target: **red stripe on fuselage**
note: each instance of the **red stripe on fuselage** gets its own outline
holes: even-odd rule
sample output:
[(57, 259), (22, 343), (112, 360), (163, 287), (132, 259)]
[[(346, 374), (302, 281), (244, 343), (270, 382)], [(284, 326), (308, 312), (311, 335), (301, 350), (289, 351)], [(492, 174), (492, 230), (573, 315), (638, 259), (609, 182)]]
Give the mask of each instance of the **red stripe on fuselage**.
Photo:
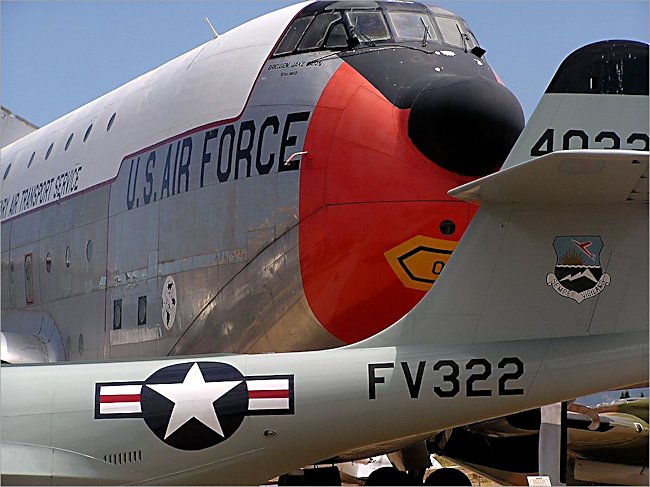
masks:
[(137, 394), (130, 395), (100, 395), (100, 403), (108, 403), (129, 402), (140, 402), (141, 395)]
[(256, 390), (254, 391), (249, 391), (249, 399), (261, 399), (274, 398), (272, 399), (289, 398), (289, 390)]

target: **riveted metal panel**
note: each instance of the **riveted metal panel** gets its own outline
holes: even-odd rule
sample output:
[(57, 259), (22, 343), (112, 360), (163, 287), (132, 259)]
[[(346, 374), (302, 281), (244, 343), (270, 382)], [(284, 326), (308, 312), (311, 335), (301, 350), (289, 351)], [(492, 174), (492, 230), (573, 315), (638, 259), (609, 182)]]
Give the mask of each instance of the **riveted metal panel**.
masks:
[(9, 250), (10, 246), (10, 240), (11, 234), (12, 224), (13, 223), (9, 222), (5, 224), (2, 224), (0, 231), (0, 246), (1, 252), (5, 252)]
[[(65, 255), (66, 249), (69, 245), (69, 239), (67, 234), (59, 234), (42, 239), (39, 243), (40, 247), (40, 251), (36, 265), (40, 272), (40, 281), (42, 290), (41, 298), (43, 303), (47, 304), (57, 300), (64, 299), (70, 295), (71, 286), (70, 273), (70, 268), (67, 268), (65, 262)], [(47, 268), (46, 259), (49, 254), (51, 261), (50, 272), (47, 272)]]
[[(73, 229), (101, 219), (106, 218), (107, 212), (106, 208), (109, 189), (108, 187), (100, 187), (81, 194), (70, 200), (61, 201), (59, 204), (52, 205), (34, 214), (40, 216), (40, 236), (41, 238), (70, 231)], [(15, 220), (20, 222), (24, 218), (19, 218)], [(26, 217), (30, 218), (31, 214)]]
[(0, 301), (2, 305), (3, 310), (10, 307), (13, 307), (10, 290), (10, 255), (9, 251), (6, 251), (1, 253), (0, 287)]
[(38, 241), (40, 234), (40, 217), (34, 214), (24, 216), (24, 218), (18, 218), (12, 222), (12, 230), (9, 235), (11, 239), (10, 244), (11, 248), (15, 248)]
[[(106, 338), (111, 357), (127, 357), (150, 356), (155, 354), (158, 346), (156, 342), (164, 336), (165, 329), (161, 322), (160, 303), (160, 297), (156, 283), (157, 279), (153, 278), (114, 287), (109, 292), (109, 317)], [(113, 318), (112, 314), (113, 301), (121, 299), (121, 328), (117, 330), (112, 329)], [(138, 304), (141, 296), (147, 296), (147, 318), (146, 323), (138, 325)]]
[[(106, 272), (106, 265), (107, 251), (106, 247), (107, 231), (107, 218), (88, 224), (70, 231), (71, 264), (70, 268), (72, 281), (72, 294), (82, 294), (103, 288), (101, 281)], [(88, 251), (89, 241), (92, 249)]]
[(149, 252), (158, 249), (158, 227), (157, 208), (154, 206), (135, 209), (130, 212), (124, 212), (111, 217), (109, 224), (109, 252), (107, 265), (109, 286), (118, 286), (126, 283), (131, 277), (125, 274), (139, 270), (143, 270), (147, 273)]
[[(28, 285), (26, 281), (26, 275), (25, 268), (26, 256), (31, 255), (32, 264), (33, 264), (35, 255), (38, 255), (39, 243), (35, 243), (22, 246), (11, 251), (10, 272), (10, 282), (13, 278), (11, 289), (15, 305), (17, 309), (23, 309), (31, 305), (41, 303), (38, 281), (38, 270), (32, 268), (32, 285), (33, 299), (31, 303), (28, 303)], [(13, 266), (13, 274), (11, 271), (11, 266)]]
[[(173, 354), (202, 353), (207, 350), (228, 352), (236, 350), (242, 350), (258, 352), (291, 350), (313, 348), (316, 343), (321, 347), (342, 345), (339, 341), (327, 333), (314, 318), (305, 300), (298, 267), (297, 227), (276, 240), (256, 256), (214, 296), (195, 318), (192, 324), (172, 350)], [(178, 276), (179, 290), (190, 276)]]

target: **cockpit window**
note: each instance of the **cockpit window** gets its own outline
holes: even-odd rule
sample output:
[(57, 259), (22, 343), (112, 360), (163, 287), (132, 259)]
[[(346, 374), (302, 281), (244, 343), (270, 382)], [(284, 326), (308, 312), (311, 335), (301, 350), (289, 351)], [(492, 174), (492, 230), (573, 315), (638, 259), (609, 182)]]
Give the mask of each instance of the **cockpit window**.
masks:
[(342, 23), (338, 23), (333, 26), (328, 35), (324, 46), (327, 49), (342, 49), (348, 47), (348, 38), (346, 30)]
[(363, 40), (379, 41), (392, 39), (381, 11), (347, 11), (346, 15), (350, 24), (355, 30), (355, 34), (359, 36)]
[(285, 35), (275, 52), (275, 55), (287, 54), (293, 52), (308, 26), (314, 17), (312, 16), (307, 16), (295, 20)]
[(466, 32), (469, 38), (469, 46), (467, 46), (471, 49), (475, 46), (479, 46), (478, 40), (476, 38), (473, 33), (466, 24), (464, 24), (465, 28), (465, 32)]
[(280, 42), (273, 55), (280, 56), (322, 50), (340, 51), (353, 49), (361, 43), (361, 47), (375, 47), (375, 42), (398, 43), (406, 42), (410, 44), (416, 41), (426, 48), (426, 42), (445, 43), (469, 51), (479, 44), (465, 22), (452, 12), (436, 7), (427, 7), (407, 2), (341, 2), (315, 2), (312, 7), (305, 9), (302, 16), (295, 19)]
[(473, 36), (470, 37), (467, 30), (459, 18), (436, 17), (436, 21), (441, 31), (443, 38), (446, 43), (466, 50), (470, 50), (477, 44)]
[(335, 23), (341, 20), (341, 14), (338, 12), (326, 12), (317, 16), (309, 26), (298, 46), (298, 51), (303, 51), (317, 49), (323, 46), (326, 36)]
[(416, 39), (420, 40), (425, 39), (425, 25), (427, 30), (426, 37), (427, 40), (436, 40), (437, 36), (429, 16), (423, 13), (413, 12), (409, 12), (389, 11), (388, 16), (392, 26), (394, 34), (397, 39)]

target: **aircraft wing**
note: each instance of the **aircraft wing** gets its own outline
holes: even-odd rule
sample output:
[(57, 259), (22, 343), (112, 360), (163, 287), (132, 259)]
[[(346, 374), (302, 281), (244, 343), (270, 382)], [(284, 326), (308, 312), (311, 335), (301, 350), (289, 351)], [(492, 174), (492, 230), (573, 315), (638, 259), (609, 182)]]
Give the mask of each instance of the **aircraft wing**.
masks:
[[(648, 437), (649, 431), (647, 414), (648, 400), (643, 398), (633, 400), (621, 407), (607, 408), (595, 407), (600, 423), (597, 429), (590, 425), (591, 421), (586, 415), (569, 411), (567, 419), (570, 429), (570, 448), (577, 456), (588, 459), (610, 462), (637, 463), (641, 465), (647, 460), (648, 450)], [(636, 414), (636, 409), (646, 408), (644, 412)], [(624, 407), (629, 404), (629, 408)]]
[(25, 119), (13, 113), (5, 107), (1, 105), (0, 110), (0, 147), (4, 147), (32, 132), (39, 128)]
[[(593, 408), (582, 407), (586, 412), (568, 411), (567, 424), (568, 484), (576, 481), (624, 485), (648, 485), (647, 459), (648, 455), (648, 431), (647, 414), (648, 399), (633, 399), (622, 404), (613, 403)], [(539, 475), (537, 462), (538, 456), (540, 413), (537, 409), (453, 429), (444, 441), (434, 440), (434, 449), (440, 454), (504, 485), (525, 485), (527, 475)]]
[(618, 203), (628, 201), (648, 202), (648, 151), (582, 149), (553, 152), (500, 171), (449, 191), (449, 195), (463, 200), (477, 202), (502, 202), (566, 204), (587, 203)]

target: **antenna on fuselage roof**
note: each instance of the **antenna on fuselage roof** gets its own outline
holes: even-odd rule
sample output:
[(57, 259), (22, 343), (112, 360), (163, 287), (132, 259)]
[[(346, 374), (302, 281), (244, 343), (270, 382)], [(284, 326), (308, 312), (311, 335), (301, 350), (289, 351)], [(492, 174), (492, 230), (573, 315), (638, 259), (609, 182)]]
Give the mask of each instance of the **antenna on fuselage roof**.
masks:
[(219, 35), (211, 23), (209, 19), (210, 18), (205, 17), (204, 20), (208, 25), (212, 32), (215, 39), (219, 37)]

